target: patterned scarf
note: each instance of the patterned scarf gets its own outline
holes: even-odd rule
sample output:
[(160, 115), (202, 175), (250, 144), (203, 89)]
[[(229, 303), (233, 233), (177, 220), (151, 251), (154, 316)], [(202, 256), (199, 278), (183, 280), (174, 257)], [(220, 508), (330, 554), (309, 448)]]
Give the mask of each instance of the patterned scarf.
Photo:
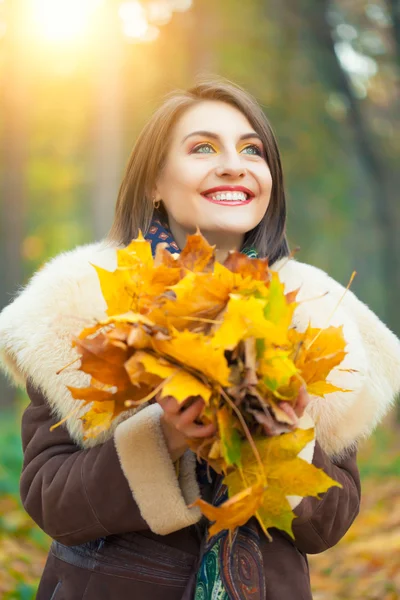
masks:
[[(180, 253), (181, 250), (175, 241), (166, 222), (160, 218), (154, 218), (148, 232), (145, 237), (149, 241), (151, 242), (152, 252), (154, 256), (157, 244), (163, 242), (169, 245), (165, 248), (172, 253)], [(241, 252), (252, 258), (256, 258), (258, 255), (257, 250), (253, 247), (246, 247), (240, 250)]]
[[(203, 550), (196, 579), (194, 594), (194, 600), (246, 600), (250, 598), (254, 600), (265, 598), (265, 586), (262, 556), (259, 548), (257, 528), (250, 523), (245, 526), (238, 528), (233, 537), (232, 544), (228, 538), (227, 532), (222, 532), (208, 540)], [(167, 244), (166, 249), (174, 254), (182, 252), (175, 241), (166, 222), (160, 218), (154, 217), (145, 239), (151, 242), (153, 257), (157, 244), (162, 242)], [(213, 497), (213, 504), (217, 506), (227, 499), (226, 487), (221, 484), (222, 478)], [(200, 486), (206, 484), (207, 478), (207, 470), (206, 465), (203, 461), (197, 465), (197, 474)], [(240, 251), (253, 259), (258, 256), (256, 249), (252, 247), (245, 247)], [(242, 562), (247, 564), (247, 570), (252, 574), (247, 583), (240, 574), (243, 570)]]

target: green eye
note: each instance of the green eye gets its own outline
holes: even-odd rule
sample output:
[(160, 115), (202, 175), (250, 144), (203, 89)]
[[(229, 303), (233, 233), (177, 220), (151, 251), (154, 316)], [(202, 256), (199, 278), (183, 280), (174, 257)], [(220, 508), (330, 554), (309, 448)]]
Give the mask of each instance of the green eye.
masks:
[(193, 149), (193, 152), (208, 153), (210, 153), (215, 150), (213, 148), (210, 144), (205, 143), (198, 146)]
[(255, 155), (262, 156), (262, 153), (259, 147), (255, 145), (248, 145), (250, 146), (246, 146), (243, 150), (244, 151), (250, 150), (249, 154)]

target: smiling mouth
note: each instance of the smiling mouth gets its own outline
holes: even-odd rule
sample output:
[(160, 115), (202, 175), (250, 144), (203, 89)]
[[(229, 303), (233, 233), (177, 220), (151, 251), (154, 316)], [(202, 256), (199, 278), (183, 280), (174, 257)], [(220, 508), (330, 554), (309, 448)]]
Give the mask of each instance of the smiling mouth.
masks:
[(241, 191), (237, 191), (233, 192), (229, 191), (226, 192), (218, 192), (210, 194), (201, 194), (205, 199), (213, 203), (224, 205), (241, 205), (248, 204), (254, 197)]

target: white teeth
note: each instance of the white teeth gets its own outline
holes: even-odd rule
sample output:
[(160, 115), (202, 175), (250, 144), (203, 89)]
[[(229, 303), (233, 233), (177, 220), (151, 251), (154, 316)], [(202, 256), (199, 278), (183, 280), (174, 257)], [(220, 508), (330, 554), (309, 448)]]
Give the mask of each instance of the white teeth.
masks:
[(220, 193), (215, 194), (208, 196), (212, 199), (218, 201), (246, 201), (247, 199), (247, 195), (243, 192), (222, 192)]

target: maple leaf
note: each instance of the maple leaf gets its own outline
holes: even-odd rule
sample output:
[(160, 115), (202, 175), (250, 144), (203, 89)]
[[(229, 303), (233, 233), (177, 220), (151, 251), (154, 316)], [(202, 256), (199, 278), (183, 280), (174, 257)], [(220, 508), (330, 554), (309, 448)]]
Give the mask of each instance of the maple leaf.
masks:
[(164, 359), (163, 360), (143, 351), (138, 351), (126, 362), (126, 369), (133, 383), (138, 383), (142, 382), (149, 383), (153, 382), (154, 385), (159, 385), (160, 382), (166, 380), (162, 388), (161, 397), (168, 396), (173, 396), (180, 403), (185, 401), (188, 397), (195, 396), (201, 396), (207, 403), (212, 393), (210, 388), (205, 385), (195, 377), (175, 364), (173, 364)]
[(74, 343), (78, 351), (81, 355), (81, 363), (80, 370), (91, 375), (94, 379), (103, 383), (122, 388), (128, 387), (129, 383), (129, 379), (124, 367), (124, 363), (128, 357), (128, 349), (126, 345), (114, 340), (110, 340), (105, 333), (100, 333), (93, 338), (75, 339)]
[(144, 265), (148, 267), (152, 267), (154, 262), (152, 254), (151, 243), (144, 238), (142, 232), (139, 231), (138, 237), (132, 241), (127, 247), (117, 250), (117, 267), (135, 267)]
[(215, 348), (208, 337), (188, 330), (179, 331), (171, 327), (171, 337), (168, 339), (157, 339), (157, 335), (152, 341), (154, 350), (175, 360), (182, 364), (199, 372), (212, 381), (218, 382), (222, 385), (229, 385), (229, 379), (230, 371), (225, 357), (223, 348)]
[(174, 327), (178, 329), (192, 328), (208, 329), (209, 325), (203, 326), (204, 320), (214, 320), (225, 305), (229, 296), (229, 290), (224, 284), (214, 285), (212, 273), (201, 274), (189, 272), (177, 283), (169, 287), (168, 291), (158, 298), (147, 314), (155, 322), (161, 325)]
[(268, 267), (268, 258), (259, 259), (251, 258), (240, 252), (234, 251), (229, 253), (223, 264), (228, 269), (234, 273), (238, 273), (243, 277), (249, 277), (253, 280), (269, 282), (271, 276), (271, 272)]
[(255, 515), (268, 536), (268, 528), (277, 527), (292, 535), (293, 514), (287, 496), (317, 496), (336, 484), (326, 474), (299, 458), (298, 453), (314, 436), (313, 431), (296, 430), (287, 404), (281, 407), (279, 400), (295, 403), (303, 382), (311, 394), (323, 396), (339, 389), (327, 380), (332, 370), (340, 364), (346, 355), (342, 328), (329, 327), (324, 330), (308, 327), (304, 333), (291, 327), (299, 289), (286, 294), (278, 273), (269, 271), (267, 259), (252, 259), (238, 252), (230, 252), (223, 265), (214, 261), (214, 248), (196, 231), (179, 255), (172, 256), (161, 242), (153, 259), (150, 244), (141, 235), (126, 248), (117, 250), (117, 267), (113, 273), (96, 266), (109, 317), (83, 330), (75, 344), (81, 356), (81, 370), (92, 375), (89, 388), (69, 388), (73, 397), (89, 407), (82, 417), (85, 437), (94, 437), (107, 430), (115, 418), (128, 407), (160, 397), (173, 396), (180, 404), (190, 398), (203, 398), (205, 405), (199, 419), (204, 424), (213, 424), (216, 430), (209, 438), (189, 440), (189, 446), (218, 472), (224, 474), (229, 493), (229, 501), (218, 507), (211, 507), (199, 499), (198, 504), (213, 523), (210, 534), (226, 529), (232, 531)]
[(227, 350), (231, 350), (237, 346), (240, 341), (250, 337), (263, 338), (264, 340), (277, 345), (283, 345), (288, 343), (288, 336), (287, 328), (282, 327), (279, 321), (275, 323), (267, 320), (264, 313), (265, 312), (266, 300), (257, 298), (253, 296), (245, 297), (232, 293), (223, 316), (223, 323), (213, 332), (212, 345), (215, 347), (223, 348)]
[(259, 365), (257, 371), (268, 389), (273, 392), (279, 392), (279, 389), (288, 385), (292, 377), (298, 373), (298, 369), (294, 364), (290, 357), (290, 350), (282, 350), (274, 348), (268, 348), (262, 355), (259, 361)]
[(239, 433), (237, 421), (233, 416), (231, 411), (225, 406), (224, 406), (217, 411), (217, 420), (219, 429), (221, 450), (221, 454), (225, 460), (227, 466), (234, 465), (234, 464), (239, 465), (241, 458), (241, 447), (242, 441)]
[(180, 279), (180, 271), (179, 267), (173, 268), (164, 264), (154, 267), (154, 261), (152, 255), (150, 242), (146, 241), (141, 234), (125, 248), (117, 250), (117, 268), (112, 272), (92, 264), (98, 275), (103, 296), (107, 304), (107, 312), (109, 316), (125, 313), (129, 311), (144, 312), (153, 298), (163, 292), (166, 286), (175, 284)]
[(290, 327), (292, 322), (294, 312), (298, 305), (292, 298), (287, 298), (285, 294), (285, 289), (284, 284), (280, 281), (278, 272), (272, 272), (271, 279), (268, 290), (269, 291), (268, 302), (265, 306), (264, 315), (267, 320), (279, 324), (282, 329), (287, 331)]
[(110, 428), (112, 421), (115, 416), (115, 403), (112, 401), (104, 401), (98, 404), (94, 402), (90, 410), (84, 415), (80, 417), (83, 423), (84, 433), (84, 439), (94, 438)]
[(188, 270), (203, 272), (212, 266), (214, 259), (214, 252), (215, 246), (211, 246), (204, 237), (198, 230), (194, 235), (187, 236), (187, 241), (185, 246), (177, 258), (177, 263)]
[(342, 326), (338, 327), (331, 326), (325, 329), (320, 329), (309, 326), (303, 334), (293, 329), (289, 333), (292, 345), (295, 349), (293, 359), (310, 394), (320, 396), (337, 391), (348, 391), (333, 385), (332, 383), (326, 381), (326, 379), (334, 368), (340, 365), (346, 356), (346, 341), (344, 337)]
[[(308, 496), (316, 496), (327, 491), (332, 486), (342, 487), (320, 469), (298, 457), (299, 452), (314, 438), (314, 429), (307, 430), (297, 429), (293, 432), (271, 437), (259, 438), (255, 440), (256, 447), (263, 466), (267, 486), (263, 493), (262, 501), (256, 516), (265, 532), (272, 527), (277, 527), (285, 531), (293, 538), (292, 523), (295, 516), (291, 509), (286, 497), (291, 495)], [(230, 499), (251, 485), (256, 485), (260, 478), (260, 466), (249, 443), (242, 443), (241, 469), (232, 472), (225, 477), (224, 482), (228, 487)]]
[(245, 489), (241, 489), (236, 495), (230, 498), (221, 505), (216, 507), (208, 503), (201, 499), (197, 499), (191, 506), (198, 506), (209, 521), (214, 522), (209, 531), (210, 536), (215, 535), (224, 529), (232, 532), (238, 527), (245, 524), (257, 511), (261, 505), (263, 496), (263, 485), (259, 483)]

